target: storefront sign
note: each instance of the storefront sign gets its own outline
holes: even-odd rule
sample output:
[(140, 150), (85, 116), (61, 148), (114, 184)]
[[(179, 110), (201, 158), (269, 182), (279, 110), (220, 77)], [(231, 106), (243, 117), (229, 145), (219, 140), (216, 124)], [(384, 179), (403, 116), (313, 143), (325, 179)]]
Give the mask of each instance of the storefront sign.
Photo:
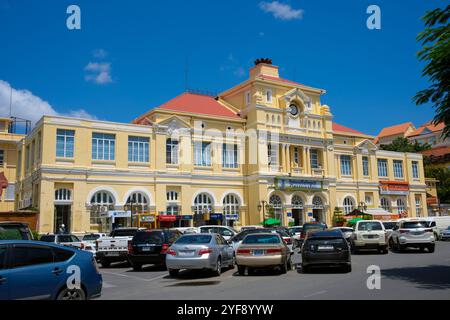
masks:
[(292, 191), (318, 191), (323, 190), (323, 183), (322, 181), (312, 180), (297, 180), (291, 179), (275, 178), (275, 189), (277, 190)]
[(176, 217), (178, 218), (176, 219), (183, 220), (192, 220), (193, 218), (193, 216), (191, 215), (181, 215)]
[(292, 212), (287, 212), (287, 217), (292, 217)]
[(140, 216), (140, 221), (143, 222), (154, 222), (155, 220), (155, 216), (151, 215), (146, 215), (144, 216)]
[[(111, 211), (107, 211), (105, 216), (112, 218), (126, 218), (131, 217), (131, 211), (127, 211), (113, 210), (109, 210)], [(102, 212), (101, 214), (102, 218), (104, 216)]]
[(225, 217), (227, 220), (237, 220), (239, 219), (239, 215), (237, 214), (226, 214)]
[(307, 213), (308, 217), (313, 217), (313, 213), (311, 212), (309, 212)]
[(406, 182), (385, 181), (380, 181), (380, 194), (387, 195), (408, 195), (409, 193), (409, 184)]
[(210, 214), (210, 220), (222, 220), (223, 218), (223, 214)]
[(159, 221), (166, 222), (175, 222), (177, 220), (177, 216), (173, 215), (159, 215), (158, 218)]

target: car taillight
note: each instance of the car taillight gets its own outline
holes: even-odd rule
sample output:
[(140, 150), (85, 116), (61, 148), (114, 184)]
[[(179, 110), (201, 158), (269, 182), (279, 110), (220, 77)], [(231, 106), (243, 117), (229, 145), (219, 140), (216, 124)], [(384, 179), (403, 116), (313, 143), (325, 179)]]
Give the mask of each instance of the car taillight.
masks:
[(134, 252), (133, 245), (132, 247), (132, 242), (130, 241), (128, 241), (128, 252), (129, 254), (133, 254)]
[(291, 238), (290, 237), (286, 237), (284, 238), (283, 239), (286, 244), (291, 244)]
[(200, 249), (198, 254), (201, 256), (201, 255), (206, 254), (212, 253), (214, 251), (210, 248), (206, 249)]
[(169, 246), (168, 244), (164, 244), (162, 245), (161, 254), (163, 254), (167, 253), (168, 248), (169, 250)]
[(282, 252), (282, 250), (278, 248), (279, 249), (266, 249), (266, 254), (278, 254)]
[(236, 253), (241, 255), (245, 255), (250, 254), (250, 250), (248, 249), (238, 249)]
[(303, 239), (305, 238), (305, 234), (303, 233), (301, 233), (300, 238)]
[(399, 230), (400, 233), (409, 233), (409, 230), (401, 229), (403, 230)]
[(166, 253), (167, 254), (174, 256), (176, 256), (176, 254), (175, 250), (171, 249), (168, 249)]

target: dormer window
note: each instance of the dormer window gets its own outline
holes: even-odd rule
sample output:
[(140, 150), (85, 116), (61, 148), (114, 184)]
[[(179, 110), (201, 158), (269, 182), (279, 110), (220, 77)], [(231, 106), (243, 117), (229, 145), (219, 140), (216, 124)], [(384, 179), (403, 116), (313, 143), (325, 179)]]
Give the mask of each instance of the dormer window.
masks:
[(272, 90), (270, 89), (266, 89), (266, 102), (268, 103), (272, 103)]

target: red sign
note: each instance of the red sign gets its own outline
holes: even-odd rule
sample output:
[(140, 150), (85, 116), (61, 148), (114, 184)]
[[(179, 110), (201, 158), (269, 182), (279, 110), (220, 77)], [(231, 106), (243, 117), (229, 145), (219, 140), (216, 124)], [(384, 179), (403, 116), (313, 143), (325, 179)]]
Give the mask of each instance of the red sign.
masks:
[(409, 191), (409, 183), (407, 182), (391, 181), (380, 181), (380, 193), (382, 194), (403, 195), (407, 195)]
[(177, 220), (177, 216), (173, 215), (160, 215), (159, 217), (158, 215), (158, 220), (162, 222), (175, 222)]

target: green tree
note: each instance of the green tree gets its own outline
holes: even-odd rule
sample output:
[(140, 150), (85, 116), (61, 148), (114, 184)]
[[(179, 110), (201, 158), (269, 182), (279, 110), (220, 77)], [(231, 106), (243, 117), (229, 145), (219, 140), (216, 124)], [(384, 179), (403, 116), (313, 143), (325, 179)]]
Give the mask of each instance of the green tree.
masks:
[(428, 143), (422, 144), (418, 143), (417, 141), (411, 142), (406, 138), (402, 137), (399, 137), (394, 140), (393, 140), (391, 144), (383, 145), (379, 146), (383, 150), (391, 151), (404, 152), (418, 152), (430, 149), (432, 145), (426, 144)]
[(450, 169), (442, 167), (438, 167), (430, 165), (425, 167), (425, 176), (429, 178), (434, 178), (440, 181), (437, 185), (437, 191), (440, 203), (450, 203)]
[(418, 59), (427, 63), (422, 72), (422, 76), (429, 78), (431, 85), (427, 88), (417, 93), (413, 99), (418, 106), (431, 101), (436, 112), (433, 122), (435, 124), (444, 123), (443, 138), (450, 137), (450, 98), (449, 94), (450, 82), (450, 27), (449, 23), (450, 11), (450, 4), (444, 9), (439, 8), (427, 12), (422, 18), (425, 24), (425, 30), (418, 35), (417, 40), (422, 43), (422, 48), (418, 53)]

